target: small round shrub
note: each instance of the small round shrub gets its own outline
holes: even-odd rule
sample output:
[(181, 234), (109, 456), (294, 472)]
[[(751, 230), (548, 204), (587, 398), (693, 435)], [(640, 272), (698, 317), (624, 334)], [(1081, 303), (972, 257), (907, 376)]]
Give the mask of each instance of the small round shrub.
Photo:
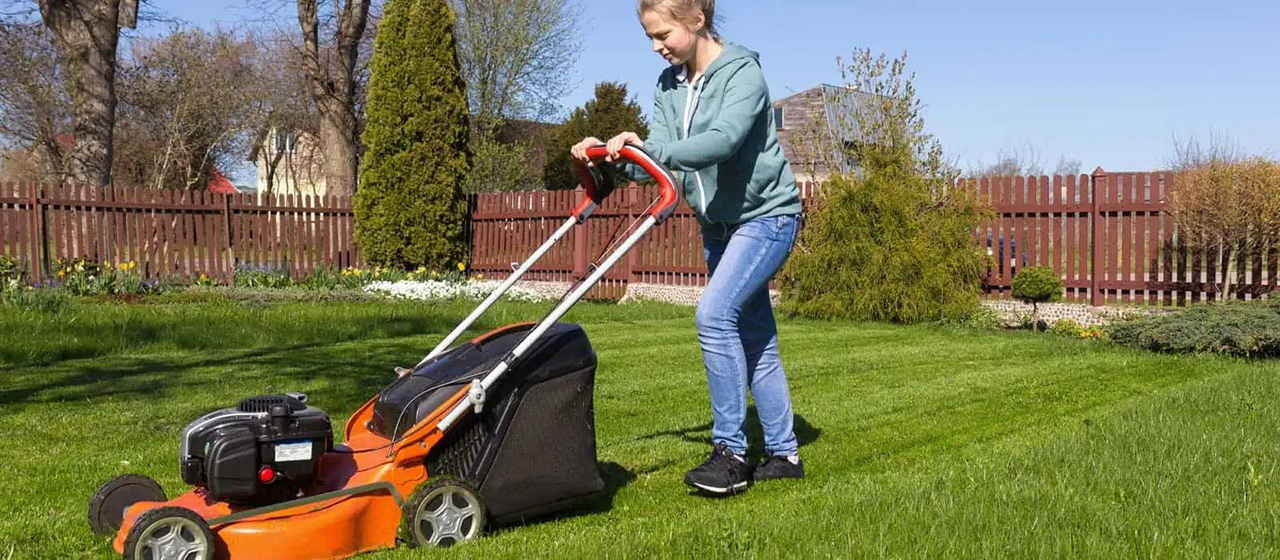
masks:
[(1019, 271), (1012, 282), (1012, 297), (1026, 303), (1034, 304), (1059, 301), (1062, 299), (1063, 285), (1061, 279), (1050, 267), (1029, 267)]

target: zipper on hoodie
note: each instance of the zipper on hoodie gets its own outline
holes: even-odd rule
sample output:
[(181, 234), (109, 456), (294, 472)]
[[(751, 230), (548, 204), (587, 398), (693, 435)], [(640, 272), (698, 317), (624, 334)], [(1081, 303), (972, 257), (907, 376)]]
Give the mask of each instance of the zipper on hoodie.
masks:
[[(684, 139), (689, 139), (693, 116), (700, 101), (703, 91), (702, 86), (705, 82), (706, 75), (704, 74), (691, 83), (686, 82), (687, 88), (685, 112), (683, 122)], [(695, 170), (694, 174), (698, 189), (701, 207), (701, 214), (706, 217), (707, 204), (704, 186), (699, 171)], [(686, 78), (688, 71), (686, 67), (685, 72)]]

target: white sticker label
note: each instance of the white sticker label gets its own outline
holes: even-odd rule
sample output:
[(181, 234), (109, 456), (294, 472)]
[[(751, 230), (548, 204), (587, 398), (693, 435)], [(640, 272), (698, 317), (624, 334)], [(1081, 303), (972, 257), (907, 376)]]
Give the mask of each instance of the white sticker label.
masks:
[(283, 442), (275, 444), (275, 458), (276, 462), (306, 461), (312, 459), (312, 442), (308, 441), (301, 441), (299, 442)]

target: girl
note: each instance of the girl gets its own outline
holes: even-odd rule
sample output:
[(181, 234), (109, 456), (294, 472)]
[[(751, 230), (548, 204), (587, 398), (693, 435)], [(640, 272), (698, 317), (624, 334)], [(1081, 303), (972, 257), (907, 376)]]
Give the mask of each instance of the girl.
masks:
[[(637, 12), (654, 50), (670, 63), (657, 82), (651, 137), (643, 139), (627, 131), (607, 141), (608, 161), (614, 162), (625, 143), (641, 147), (680, 177), (686, 200), (697, 214), (711, 278), (699, 303), (695, 320), (704, 361), (713, 416), (711, 457), (685, 475), (686, 484), (708, 493), (723, 494), (745, 490), (751, 481), (803, 476), (803, 466), (798, 456), (789, 391), (778, 350), (776, 326), (767, 287), (790, 253), (800, 221), (801, 205), (795, 178), (777, 140), (769, 96), (756, 52), (723, 41), (714, 28), (715, 0), (638, 0)], [(749, 387), (764, 431), (767, 459), (753, 470), (745, 457), (747, 443), (744, 431)], [(573, 147), (574, 158), (586, 162), (585, 149), (604, 143), (588, 137)], [(635, 166), (622, 166), (625, 173), (638, 178)]]

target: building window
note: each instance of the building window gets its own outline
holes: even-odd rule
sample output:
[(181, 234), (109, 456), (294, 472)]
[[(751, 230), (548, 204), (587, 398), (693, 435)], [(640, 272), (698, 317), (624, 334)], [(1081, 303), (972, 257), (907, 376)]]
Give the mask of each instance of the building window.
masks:
[(777, 107), (773, 109), (773, 117), (775, 122), (775, 126), (777, 130), (781, 130), (785, 128), (784, 117), (784, 109), (781, 107)]
[(277, 129), (275, 136), (275, 151), (278, 153), (293, 153), (296, 147), (297, 135), (295, 132)]

